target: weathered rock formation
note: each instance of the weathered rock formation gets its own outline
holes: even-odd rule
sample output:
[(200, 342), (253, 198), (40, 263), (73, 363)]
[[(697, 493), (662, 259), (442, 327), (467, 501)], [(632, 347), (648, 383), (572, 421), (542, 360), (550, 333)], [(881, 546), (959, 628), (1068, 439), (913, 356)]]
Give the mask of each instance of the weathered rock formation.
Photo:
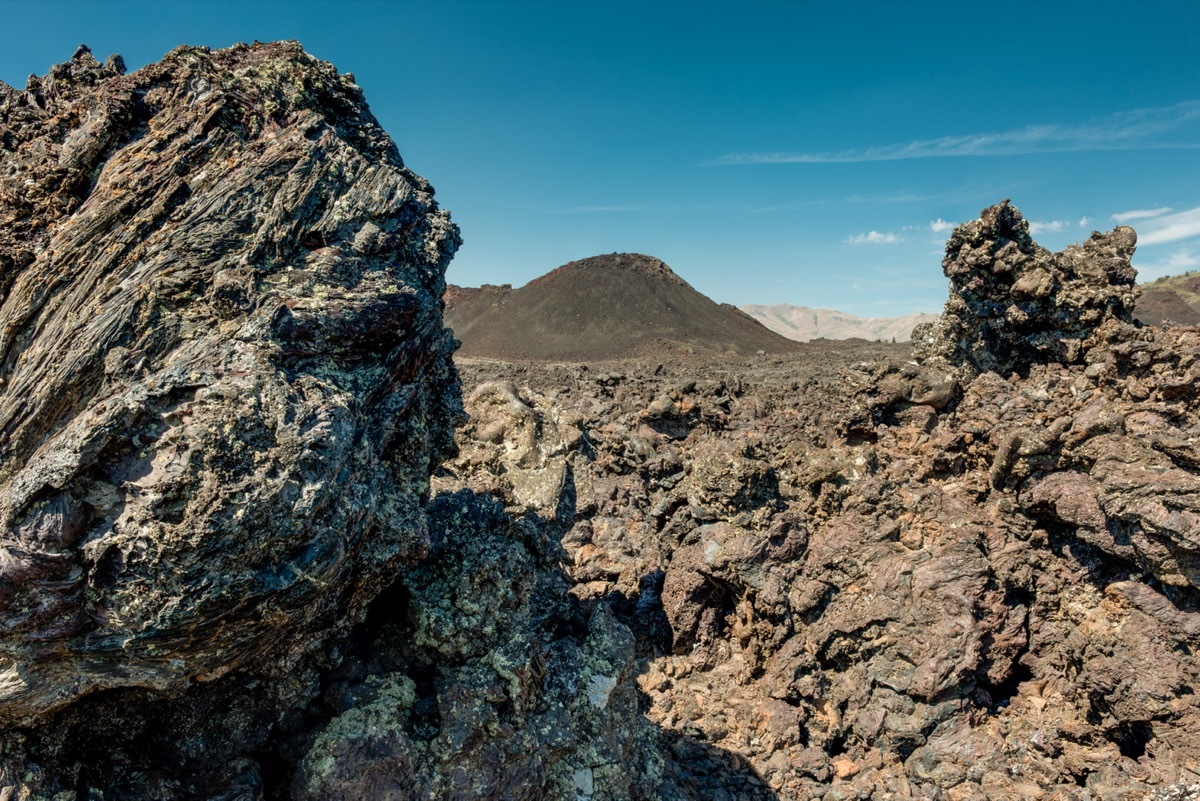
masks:
[[(101, 66), (86, 49), (19, 92), (0, 85), (0, 372), (0, 799), (270, 799), (655, 797), (662, 773), (655, 728), (638, 713), (633, 636), (604, 605), (585, 608), (568, 594), (557, 522), (533, 516), (511, 517), (493, 500), (464, 491), (428, 500), (431, 470), (453, 451), (452, 425), (462, 414), (451, 333), (441, 323), (444, 270), (460, 240), (426, 182), (406, 169), (352, 81), (289, 42), (216, 50), (180, 48), (158, 63), (125, 77), (118, 57)], [(538, 461), (523, 460), (536, 498)]]
[(1027, 369), (1031, 364), (1050, 362), (1079, 363), (1098, 337), (1112, 331), (1108, 323), (1132, 323), (1136, 271), (1129, 264), (1137, 240), (1134, 231), (1126, 225), (1055, 254), (1035, 244), (1020, 211), (1006, 201), (983, 212), (979, 220), (959, 226), (948, 241), (942, 267), (951, 283), (951, 294), (940, 320), (917, 328), (913, 338), (918, 354), (927, 357), (939, 356), (981, 371), (989, 370), (1003, 374)]
[(0, 253), (5, 293), (0, 312), (0, 513), (4, 532), (0, 541), (0, 717), (11, 719), (44, 712), (98, 689), (117, 687), (180, 688), (268, 658), (285, 665), (360, 611), (400, 563), (417, 560), (429, 549), (421, 507), (431, 466), (448, 452), (458, 397), (450, 334), (441, 326), (439, 297), (459, 237), (425, 181), (405, 168), (393, 144), (370, 115), (354, 82), (289, 43), (212, 51), (184, 47), (131, 76), (97, 62), (85, 48), (22, 91), (3, 88), (0, 100)]
[[(1200, 669), (1192, 656), (1200, 646), (1200, 330), (1139, 328), (1128, 322), (1133, 232), (1121, 229), (1061, 254), (1047, 254), (1028, 241), (1016, 210), (1004, 203), (956, 232), (949, 244), (946, 268), (959, 288), (939, 328), (953, 334), (919, 364), (895, 346), (850, 345), (840, 371), (809, 357), (711, 362), (702, 365), (624, 363), (596, 371), (566, 366), (463, 363), (470, 419), (443, 484), (487, 487), (516, 511), (533, 507), (563, 523), (575, 594), (586, 605), (609, 605), (636, 635), (647, 717), (664, 731), (663, 787), (691, 797), (805, 798), (1078, 799), (1191, 798), (1200, 794)], [(553, 496), (527, 493), (517, 454), (549, 463), (563, 489)], [(1013, 289), (1040, 268), (1050, 291)], [(509, 402), (495, 403), (495, 393), (498, 379)]]
[(425, 563), (401, 571), (394, 592), (395, 607), (378, 634), (343, 664), (326, 694), (336, 714), (316, 730), (295, 774), (290, 797), (299, 801), (394, 798), (594, 799), (601, 801), (658, 797), (662, 771), (654, 727), (639, 714), (634, 637), (603, 604), (584, 611), (568, 596), (568, 579), (561, 569), (560, 531), (531, 516), (513, 520), (495, 499), (466, 492), (440, 495), (429, 504), (435, 551)]
[[(352, 80), (287, 43), (214, 51), (185, 48), (130, 76), (84, 51), (19, 92), (0, 86), (0, 517), (0, 799), (41, 799), (700, 798), (1168, 799), (1200, 794), (1200, 446), (1200, 329), (1138, 327), (1131, 322), (1133, 232), (1123, 228), (1056, 255), (1035, 247), (1015, 209), (1003, 203), (954, 233), (944, 263), (956, 291), (913, 362), (906, 346), (833, 343), (780, 356), (594, 365), (464, 363), (469, 413), (455, 456), (449, 434), (462, 409), (438, 296), (458, 233), (370, 116)], [(670, 274), (638, 262), (635, 275), (677, 291)]]

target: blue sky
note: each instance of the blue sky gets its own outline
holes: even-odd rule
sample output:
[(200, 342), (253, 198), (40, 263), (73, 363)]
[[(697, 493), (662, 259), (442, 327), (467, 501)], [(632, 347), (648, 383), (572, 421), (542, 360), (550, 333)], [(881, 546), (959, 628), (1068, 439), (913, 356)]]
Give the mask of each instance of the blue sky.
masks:
[(134, 70), (182, 43), (222, 47), (244, 40), (299, 39), (309, 52), (353, 73), (410, 166), (431, 181), (466, 239), (448, 275), (453, 283), (523, 283), (567, 261), (612, 251), (638, 251), (660, 257), (707, 296), (730, 303), (787, 303), (833, 308), (865, 316), (939, 310), (947, 292), (939, 261), (951, 224), (976, 217), (982, 208), (1009, 196), (1035, 224), (1035, 239), (1054, 250), (1125, 221), (1140, 232), (1137, 264), (1143, 279), (1200, 268), (1200, 2), (811, 3), (354, 2), (0, 2), (0, 79), (19, 88), (85, 41), (100, 59), (119, 51)]

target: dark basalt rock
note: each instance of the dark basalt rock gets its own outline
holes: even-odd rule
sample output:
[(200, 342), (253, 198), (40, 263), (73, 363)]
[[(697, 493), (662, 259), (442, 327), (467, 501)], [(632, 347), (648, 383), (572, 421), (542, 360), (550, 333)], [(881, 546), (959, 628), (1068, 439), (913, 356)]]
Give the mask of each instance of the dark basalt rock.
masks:
[(1055, 254), (1037, 245), (1030, 236), (1028, 224), (1017, 209), (1006, 201), (982, 211), (980, 219), (958, 226), (947, 243), (943, 269), (951, 284), (951, 293), (940, 320), (917, 327), (913, 340), (919, 356), (938, 357), (981, 371), (991, 370), (1003, 374), (1026, 371), (1031, 364), (1051, 362), (1080, 363), (1102, 328), (1133, 323), (1136, 270), (1129, 264), (1137, 241), (1133, 229), (1123, 225), (1107, 233), (1095, 232), (1088, 241)]
[[(289, 42), (216, 51), (186, 47), (127, 77), (117, 58), (102, 67), (85, 48), (21, 93), (0, 86), (0, 254), (4, 275), (0, 323), (0, 799), (259, 799), (660, 797), (661, 763), (656, 729), (638, 713), (634, 636), (605, 605), (583, 606), (569, 595), (558, 522), (534, 515), (511, 516), (493, 499), (462, 491), (428, 498), (432, 470), (454, 450), (451, 425), (462, 415), (452, 336), (442, 323), (444, 271), (460, 239), (426, 183), (406, 169), (351, 80)], [(531, 499), (557, 494), (567, 476), (536, 474), (564, 445), (520, 455)]]
[(1055, 255), (1035, 246), (1019, 213), (1005, 202), (953, 234), (944, 265), (953, 285), (946, 315), (910, 349), (876, 343), (797, 345), (794, 355), (591, 366), (464, 361), (470, 413), (454, 457), (449, 428), (462, 412), (439, 300), (458, 233), (373, 120), (351, 81), (287, 43), (213, 51), (185, 48), (127, 77), (116, 58), (103, 67), (84, 49), (22, 92), (0, 87), (0, 271), (0, 800), (484, 798), (1185, 798), (1196, 794), (1200, 671), (1200, 329), (1133, 326), (1132, 230), (1122, 228)]
[(445, 270), (460, 238), (427, 182), (407, 169), (350, 78), (308, 55), (294, 42), (210, 50), (181, 46), (158, 63), (126, 76), (118, 58), (103, 66), (84, 48), (20, 92), (0, 84), (0, 636), (0, 720), (27, 719), (104, 688), (136, 687), (175, 691), (247, 666), (266, 675), (284, 670), (356, 619), (399, 565), (416, 561), (429, 550), (423, 508), (430, 471), (451, 448), (451, 424), (461, 411), (450, 337), (440, 319)]

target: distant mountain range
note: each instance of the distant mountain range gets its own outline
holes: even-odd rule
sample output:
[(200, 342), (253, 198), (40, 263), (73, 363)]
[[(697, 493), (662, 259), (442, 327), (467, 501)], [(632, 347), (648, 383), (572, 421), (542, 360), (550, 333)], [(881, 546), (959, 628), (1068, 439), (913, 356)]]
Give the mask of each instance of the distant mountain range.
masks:
[(798, 344), (771, 331), (732, 305), (718, 304), (695, 290), (660, 260), (646, 255), (612, 253), (569, 263), (521, 287), (485, 285), (479, 288), (447, 287), (445, 321), (462, 342), (461, 355), (490, 358), (561, 361), (609, 360), (639, 356), (653, 357), (675, 354), (735, 354), (776, 353), (798, 349)]
[(742, 305), (741, 310), (771, 330), (790, 339), (803, 342), (815, 339), (839, 339), (860, 338), (864, 339), (903, 342), (910, 341), (912, 329), (918, 324), (936, 319), (938, 315), (926, 313), (916, 313), (898, 317), (863, 318), (838, 311), (785, 304), (768, 305)]

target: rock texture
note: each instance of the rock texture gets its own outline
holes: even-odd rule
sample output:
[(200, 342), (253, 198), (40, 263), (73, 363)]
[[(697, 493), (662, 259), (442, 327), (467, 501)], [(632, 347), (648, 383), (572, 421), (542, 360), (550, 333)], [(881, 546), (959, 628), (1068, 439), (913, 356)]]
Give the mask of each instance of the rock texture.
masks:
[(938, 316), (926, 313), (915, 313), (897, 317), (864, 318), (833, 310), (783, 304), (761, 305), (750, 304), (739, 308), (771, 330), (790, 339), (803, 342), (819, 339), (840, 339), (859, 338), (871, 341), (900, 342), (910, 342), (913, 329), (919, 324), (933, 322)]
[(1110, 323), (1131, 323), (1136, 296), (1134, 289), (1136, 272), (1129, 263), (1137, 240), (1133, 229), (1123, 225), (1108, 233), (1095, 233), (1088, 241), (1055, 254), (1035, 244), (1019, 211), (1007, 201), (983, 211), (980, 219), (957, 227), (948, 242), (942, 268), (951, 282), (951, 294), (940, 321), (922, 326), (913, 335), (919, 354), (926, 357), (938, 356), (977, 370), (1004, 373), (1026, 370), (1031, 364), (1052, 362), (1079, 363), (1096, 340), (1112, 330)]
[(451, 426), (460, 408), (449, 333), (441, 325), (439, 300), (458, 235), (426, 182), (405, 168), (394, 146), (369, 113), (353, 81), (287, 43), (217, 51), (180, 47), (159, 63), (125, 77), (116, 58), (101, 66), (85, 48), (22, 91), (0, 87), (0, 263), (4, 296), (0, 311), (0, 497), (0, 610), (0, 717), (12, 723), (45, 713), (98, 690), (127, 686), (174, 692), (243, 667), (283, 672), (361, 614), (399, 564), (424, 556), (429, 546), (422, 506), (431, 467), (451, 448)]
[(452, 287), (447, 294), (446, 321), (462, 341), (461, 355), (469, 357), (575, 361), (621, 359), (636, 355), (651, 359), (693, 354), (754, 354), (760, 350), (775, 354), (796, 349), (792, 341), (777, 335), (731, 305), (718, 304), (698, 292), (660, 260), (645, 255), (616, 253), (571, 262), (519, 288), (489, 285), (476, 289)]
[(429, 549), (421, 507), (431, 466), (448, 452), (458, 400), (450, 336), (439, 319), (444, 270), (460, 240), (426, 182), (405, 168), (393, 144), (371, 116), (352, 80), (287, 43), (211, 51), (184, 47), (131, 76), (99, 63), (84, 49), (21, 92), (5, 88), (0, 96), (0, 251), (5, 291), (0, 311), (0, 513), (4, 532), (0, 544), (0, 716), (11, 719), (46, 711), (97, 689), (124, 686), (176, 688), (256, 661), (301, 655), (373, 596), (398, 563), (417, 559)]
[[(370, 116), (352, 80), (287, 43), (217, 51), (183, 48), (132, 76), (84, 51), (21, 91), (0, 88), (0, 371), (0, 723), (0, 799), (780, 799), (1179, 799), (1200, 796), (1200, 373), (1200, 329), (1131, 323), (1133, 231), (1122, 228), (1058, 255), (1036, 248), (1018, 212), (1005, 202), (953, 234), (944, 265), (954, 291), (943, 317), (910, 348), (880, 343), (793, 344), (789, 353), (700, 358), (674, 343), (653, 360), (590, 364), (463, 362), (469, 418), (449, 440), (462, 409), (438, 296), (458, 234)], [(629, 281), (656, 290), (638, 308), (689, 296), (663, 265), (634, 259)]]
[(560, 530), (531, 516), (513, 520), (494, 499), (462, 492), (438, 496), (429, 506), (436, 548), (429, 561), (400, 572), (396, 602), (402, 608), (357, 657), (345, 661), (340, 672), (344, 678), (329, 689), (338, 714), (318, 729), (295, 774), (291, 798), (299, 800), (402, 798), (595, 799), (656, 798), (662, 772), (653, 726), (639, 714), (633, 634), (602, 604), (584, 612), (568, 595), (568, 579), (561, 569)]
[(0, 244), (5, 293), (0, 308), (0, 516), (0, 800), (124, 799), (627, 798), (655, 798), (663, 773), (656, 729), (638, 711), (633, 636), (605, 605), (585, 607), (567, 593), (558, 522), (533, 515), (511, 517), (494, 500), (464, 491), (429, 497), (430, 472), (453, 451), (452, 426), (462, 412), (451, 334), (442, 324), (443, 273), (459, 241), (456, 229), (371, 116), (353, 79), (306, 55), (295, 42), (215, 50), (180, 47), (161, 62), (125, 77), (118, 57), (101, 66), (85, 48), (20, 92), (0, 86)]
[[(646, 716), (660, 727), (664, 762), (661, 790), (695, 798), (1166, 799), (1200, 796), (1200, 671), (1192, 656), (1200, 646), (1200, 456), (1200, 330), (1139, 328), (1128, 321), (1133, 232), (1121, 229), (1059, 254), (1047, 254), (1027, 239), (1017, 210), (1004, 203), (955, 233), (945, 263), (960, 288), (938, 328), (956, 334), (920, 363), (898, 346), (842, 344), (843, 354), (662, 364), (627, 362), (601, 367), (462, 363), (470, 422), (460, 433), (462, 450), (438, 485), (471, 485), (499, 494), (511, 509), (561, 521), (575, 596), (586, 606), (608, 604), (636, 635)], [(557, 477), (531, 494), (522, 458)], [(1037, 264), (1051, 292), (1012, 290)]]

